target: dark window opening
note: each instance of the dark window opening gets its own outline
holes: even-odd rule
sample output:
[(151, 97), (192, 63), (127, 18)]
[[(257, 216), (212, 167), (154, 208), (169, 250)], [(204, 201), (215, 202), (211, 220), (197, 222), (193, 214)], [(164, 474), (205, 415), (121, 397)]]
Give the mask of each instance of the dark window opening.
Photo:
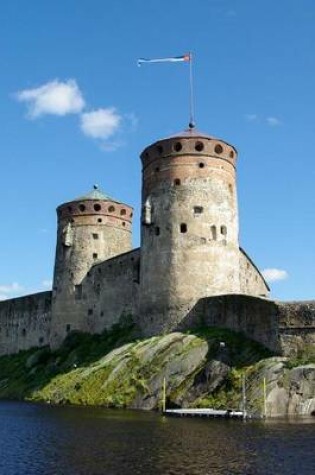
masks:
[(85, 211), (86, 208), (84, 204), (80, 204), (79, 206), (79, 210), (82, 212)]
[(126, 215), (126, 210), (125, 209), (121, 209), (120, 214), (121, 216)]
[(122, 226), (125, 227), (126, 225), (126, 223), (124, 222), (122, 222)]
[(217, 226), (213, 225), (211, 227), (211, 238), (214, 240), (218, 239), (217, 238), (217, 234), (216, 227)]
[(97, 259), (98, 258), (98, 254), (97, 253), (93, 253), (93, 259)]
[(182, 233), (186, 233), (187, 231), (187, 224), (185, 223), (181, 223), (180, 226), (180, 232)]
[(39, 340), (39, 344), (42, 344), (44, 342), (44, 338), (42, 337), (40, 337)]
[(67, 208), (69, 212), (72, 212), (72, 207), (71, 206), (67, 206), (69, 207)]
[(23, 329), (22, 332), (22, 336), (26, 336), (26, 329)]
[(88, 309), (88, 315), (93, 315), (93, 309)]
[(98, 218), (97, 222), (100, 223), (102, 223), (102, 219), (100, 218)]
[(95, 233), (92, 234), (94, 240), (98, 240), (99, 238), (99, 234)]
[(94, 204), (94, 210), (96, 211), (100, 211), (101, 209), (101, 205), (99, 204)]
[(223, 147), (219, 144), (217, 144), (214, 149), (215, 153), (218, 154), (222, 154), (223, 150)]
[(174, 181), (174, 185), (177, 186), (181, 185), (181, 180), (179, 179), (175, 179)]
[(160, 170), (159, 166), (158, 168), (157, 166), (155, 169), (155, 173), (156, 171), (158, 173)]
[(115, 207), (113, 206), (109, 206), (108, 211), (110, 212), (114, 212), (115, 211)]
[(161, 154), (163, 153), (163, 147), (160, 145), (158, 145), (157, 148), (158, 153)]
[(202, 214), (203, 212), (203, 207), (201, 206), (195, 206), (194, 209), (194, 214)]
[(101, 317), (105, 316), (104, 315), (104, 311), (101, 311), (100, 314)]
[(199, 163), (199, 168), (204, 168), (205, 166), (206, 165), (202, 162)]
[(202, 142), (198, 141), (199, 142), (196, 142), (195, 146), (195, 150), (199, 152), (201, 152), (204, 148), (204, 144)]
[(155, 235), (158, 236), (160, 235), (160, 228), (159, 227), (155, 227)]
[(227, 227), (223, 225), (222, 225), (220, 229), (221, 234), (225, 236), (227, 235)]
[(230, 151), (230, 155), (229, 153), (230, 158), (234, 158), (234, 152), (232, 151)]
[(67, 324), (66, 327), (66, 332), (69, 333), (71, 329), (71, 325), (69, 324)]
[(176, 142), (174, 146), (174, 150), (177, 152), (181, 151), (182, 149), (182, 144), (180, 142)]
[(79, 285), (75, 285), (75, 299), (77, 300), (81, 300), (82, 298), (82, 286), (80, 283)]
[(228, 186), (229, 188), (229, 192), (232, 193), (233, 191), (233, 187), (230, 183)]

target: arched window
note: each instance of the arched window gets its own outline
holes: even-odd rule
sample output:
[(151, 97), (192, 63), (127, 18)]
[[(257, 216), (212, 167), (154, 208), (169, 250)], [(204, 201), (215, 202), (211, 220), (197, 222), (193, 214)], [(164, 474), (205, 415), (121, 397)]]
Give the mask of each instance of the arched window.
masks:
[(180, 226), (180, 232), (183, 233), (187, 233), (187, 224), (185, 223), (181, 223)]
[(174, 185), (177, 186), (181, 185), (181, 180), (177, 178), (174, 180)]

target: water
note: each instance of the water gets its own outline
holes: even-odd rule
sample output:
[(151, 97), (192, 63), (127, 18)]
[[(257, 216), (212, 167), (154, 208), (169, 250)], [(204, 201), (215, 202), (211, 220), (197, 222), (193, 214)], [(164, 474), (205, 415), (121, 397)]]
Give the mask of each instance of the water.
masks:
[(0, 402), (0, 475), (11, 475), (178, 475), (234, 474), (251, 475), (304, 475), (315, 474), (315, 425), (313, 419), (306, 421), (250, 422), (198, 419), (185, 419), (163, 418), (157, 414), (149, 413), (106, 410), (101, 408), (55, 407), (12, 402)]

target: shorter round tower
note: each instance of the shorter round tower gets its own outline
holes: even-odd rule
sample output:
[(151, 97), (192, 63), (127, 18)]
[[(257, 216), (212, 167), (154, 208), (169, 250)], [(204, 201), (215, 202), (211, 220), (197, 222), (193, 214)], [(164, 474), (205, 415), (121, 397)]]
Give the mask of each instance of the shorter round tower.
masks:
[(82, 302), (86, 298), (82, 293), (82, 282), (86, 277), (89, 270), (94, 264), (131, 250), (132, 224), (133, 209), (129, 206), (107, 196), (95, 184), (93, 189), (90, 193), (60, 205), (57, 209), (58, 228), (53, 287), (51, 346), (56, 347), (61, 343), (70, 330), (85, 330), (84, 314)]

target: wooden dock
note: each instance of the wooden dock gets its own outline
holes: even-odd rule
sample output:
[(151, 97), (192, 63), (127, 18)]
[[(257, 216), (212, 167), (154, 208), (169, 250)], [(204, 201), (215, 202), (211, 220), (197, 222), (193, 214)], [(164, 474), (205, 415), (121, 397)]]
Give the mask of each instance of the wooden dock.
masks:
[(223, 410), (217, 410), (209, 408), (195, 409), (183, 408), (181, 409), (166, 409), (163, 413), (164, 415), (169, 416), (185, 417), (222, 418), (229, 419), (227, 418), (240, 419), (245, 419), (247, 415), (245, 411)]

